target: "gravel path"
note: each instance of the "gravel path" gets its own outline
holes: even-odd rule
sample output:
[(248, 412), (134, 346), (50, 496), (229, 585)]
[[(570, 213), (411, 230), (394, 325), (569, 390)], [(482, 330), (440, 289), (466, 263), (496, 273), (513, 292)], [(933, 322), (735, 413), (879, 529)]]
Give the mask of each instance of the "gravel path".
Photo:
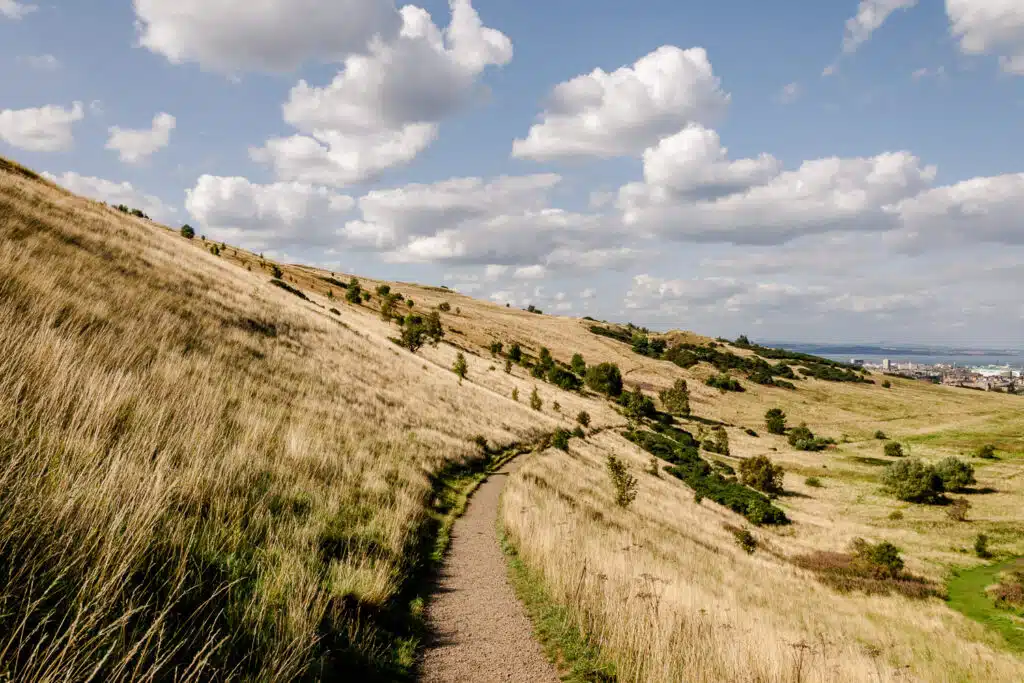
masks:
[(506, 560), (500, 548), (496, 531), (499, 498), (506, 479), (518, 466), (518, 459), (507, 464), (479, 487), (472, 497), (465, 513), (454, 525), (451, 544), (427, 612), (432, 638), (427, 644), (420, 671), (422, 680), (429, 683), (472, 682), (491, 682), (556, 683), (559, 679), (533, 635), (531, 624), (508, 581)]

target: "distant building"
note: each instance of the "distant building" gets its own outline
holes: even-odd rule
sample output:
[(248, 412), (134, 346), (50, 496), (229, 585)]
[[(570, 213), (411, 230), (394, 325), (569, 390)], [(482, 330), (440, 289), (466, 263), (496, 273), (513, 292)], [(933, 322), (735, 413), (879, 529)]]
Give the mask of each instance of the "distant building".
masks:
[(886, 358), (882, 360), (882, 369), (885, 371), (890, 371), (891, 369), (891, 364), (890, 360)]
[(861, 359), (853, 358), (850, 360), (850, 364), (856, 366), (864, 366), (865, 364), (865, 360)]

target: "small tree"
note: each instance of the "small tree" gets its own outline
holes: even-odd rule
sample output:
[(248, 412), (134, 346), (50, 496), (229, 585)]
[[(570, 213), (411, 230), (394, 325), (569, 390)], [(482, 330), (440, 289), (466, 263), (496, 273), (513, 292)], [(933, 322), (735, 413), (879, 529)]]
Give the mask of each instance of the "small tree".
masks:
[(586, 364), (582, 355), (576, 352), (572, 357), (570, 365), (573, 372), (581, 377), (585, 376), (586, 370), (587, 369)]
[(465, 357), (462, 352), (458, 352), (452, 370), (460, 379), (460, 383), (466, 377), (468, 370), (468, 365)]
[(357, 278), (352, 277), (346, 290), (346, 300), (350, 303), (357, 305), (362, 304), (362, 292), (360, 284)]
[(887, 440), (887, 435), (881, 430), (879, 430), (874, 433), (874, 438), (878, 440)]
[(651, 417), (656, 414), (656, 409), (652, 400), (644, 394), (640, 388), (636, 387), (633, 392), (628, 392), (623, 395), (620, 402), (623, 404), (625, 414), (627, 418), (633, 421), (637, 421)]
[(783, 487), (784, 471), (780, 465), (775, 465), (767, 456), (759, 455), (754, 457), (745, 459), (739, 465), (741, 483), (767, 493), (780, 493)]
[(504, 370), (506, 374), (510, 374), (512, 370), (512, 362), (510, 359), (506, 359), (504, 367)]
[(440, 303), (437, 307), (439, 311), (444, 312), (451, 312), (451, 304), (446, 301)]
[(954, 457), (949, 457), (942, 460), (935, 465), (936, 471), (943, 482), (944, 490), (951, 492), (956, 492), (976, 483), (973, 466)]
[(376, 293), (383, 298), (387, 297), (391, 294), (391, 289), (389, 285), (385, 284), (381, 284), (376, 287)]
[(899, 442), (889, 441), (884, 444), (884, 454), (889, 457), (894, 457), (898, 458), (904, 456), (903, 446)]
[(552, 439), (552, 446), (557, 449), (564, 451), (568, 451), (571, 433), (566, 430), (558, 427), (554, 433)]
[(614, 489), (614, 498), (616, 505), (626, 508), (635, 500), (637, 493), (637, 480), (628, 471), (626, 464), (610, 453), (607, 457), (606, 467)]
[(784, 435), (786, 432), (786, 416), (782, 409), (778, 408), (770, 408), (765, 415), (765, 422), (768, 432), (777, 435)]
[(549, 349), (546, 347), (541, 347), (538, 358), (537, 365), (543, 372), (547, 373), (555, 364)]
[(978, 533), (974, 542), (974, 549), (977, 556), (983, 559), (988, 559), (991, 555), (988, 546), (989, 538), (983, 533)]
[(586, 373), (586, 383), (588, 387), (597, 392), (605, 394), (614, 398), (621, 395), (623, 383), (621, 373), (617, 365), (605, 362), (598, 365), (589, 367)]
[(517, 342), (513, 342), (509, 350), (508, 355), (509, 360), (517, 364), (521, 362), (522, 358), (522, 350), (520, 344)]
[(851, 543), (851, 550), (854, 556), (855, 563), (879, 578), (898, 578), (904, 566), (899, 549), (888, 541), (883, 541), (873, 545), (861, 538), (855, 538)]
[(685, 379), (677, 379), (671, 388), (660, 392), (659, 397), (666, 411), (671, 414), (683, 416), (689, 416), (691, 412), (690, 405), (690, 400), (687, 383)]
[(996, 450), (993, 444), (986, 444), (978, 448), (975, 454), (975, 457), (986, 459), (996, 459), (995, 452)]
[(585, 427), (589, 427), (591, 420), (589, 413), (585, 411), (580, 411), (577, 416), (576, 420), (581, 426)]
[(511, 395), (512, 399), (513, 400), (517, 402), (518, 402), (519, 398), (519, 393), (518, 388), (513, 388)]
[(536, 411), (540, 411), (542, 407), (542, 400), (539, 395), (538, 391), (536, 387), (534, 387), (531, 393), (530, 398), (530, 405), (532, 409)]
[(909, 502), (928, 503), (935, 503), (941, 500), (944, 489), (942, 479), (933, 467), (922, 462), (918, 459), (903, 459), (895, 462), (888, 466), (883, 474), (882, 481), (886, 489), (898, 498)]
[(186, 224), (181, 227), (180, 232), (181, 236), (189, 240), (194, 239), (195, 235), (194, 229), (190, 225)]
[(271, 264), (271, 273), (273, 278), (278, 279), (282, 279), (283, 273), (279, 266), (275, 264)]
[(490, 343), (489, 349), (492, 355), (501, 355), (503, 348), (503, 342), (495, 340)]

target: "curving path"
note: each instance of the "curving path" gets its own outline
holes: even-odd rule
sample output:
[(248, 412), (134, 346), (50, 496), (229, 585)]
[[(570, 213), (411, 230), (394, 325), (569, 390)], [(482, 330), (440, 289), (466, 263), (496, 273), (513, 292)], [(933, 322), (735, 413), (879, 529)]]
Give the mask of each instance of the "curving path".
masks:
[(559, 678), (534, 637), (532, 626), (508, 581), (506, 560), (497, 540), (496, 527), (500, 495), (507, 477), (518, 468), (519, 458), (507, 464), (481, 484), (472, 497), (466, 511), (453, 527), (451, 544), (426, 615), (432, 636), (426, 647), (420, 669), (421, 679), (429, 683), (472, 682), (491, 682), (556, 683)]

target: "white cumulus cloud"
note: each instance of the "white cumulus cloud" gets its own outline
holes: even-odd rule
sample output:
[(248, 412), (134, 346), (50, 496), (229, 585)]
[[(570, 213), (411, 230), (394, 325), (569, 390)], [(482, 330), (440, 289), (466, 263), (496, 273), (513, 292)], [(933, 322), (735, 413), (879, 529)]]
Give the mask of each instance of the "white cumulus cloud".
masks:
[(909, 9), (915, 7), (918, 0), (861, 0), (855, 15), (846, 21), (843, 43), (843, 51), (847, 53), (853, 53), (865, 42), (870, 38), (874, 31), (881, 27), (884, 23), (895, 11)]
[(195, 62), (207, 69), (225, 72), (254, 71), (290, 72), (308, 61), (339, 61), (351, 54), (364, 51), (374, 36), (387, 40), (396, 35), (401, 25), (401, 20), (392, 0), (201, 0), (134, 0), (140, 45), (174, 63)]
[(962, 52), (973, 55), (984, 54), (998, 54), (1003, 69), (1008, 73), (1024, 75), (1024, 4), (1016, 0), (946, 0), (946, 11), (951, 24), (951, 32), (958, 41)]
[(338, 233), (353, 203), (351, 198), (324, 188), (296, 182), (265, 184), (255, 184), (244, 178), (202, 175), (193, 188), (186, 191), (186, 210), (212, 237), (257, 250), (278, 250), (291, 246), (312, 246), (329, 247), (339, 243)]
[(344, 61), (344, 67), (328, 86), (316, 87), (302, 80), (292, 90), (283, 108), (284, 119), (302, 134), (269, 140), (264, 147), (251, 151), (255, 160), (272, 165), (280, 179), (343, 186), (373, 179), (384, 170), (409, 163), (435, 140), (440, 122), (466, 104), (474, 92), (478, 78), (486, 67), (505, 65), (512, 57), (512, 42), (501, 32), (484, 26), (469, 0), (451, 0), (451, 22), (443, 33), (424, 9), (408, 5), (401, 10), (402, 29), (393, 41), (373, 40), (368, 53), (349, 56)]
[(175, 211), (155, 196), (147, 194), (137, 189), (130, 183), (126, 181), (120, 183), (96, 177), (84, 176), (74, 172), (67, 172), (59, 176), (43, 172), (43, 176), (64, 187), (72, 192), (116, 206), (122, 204), (139, 209), (155, 220), (167, 221)]
[(121, 161), (126, 163), (135, 164), (145, 161), (155, 153), (169, 144), (171, 131), (177, 126), (175, 117), (167, 113), (159, 113), (153, 118), (151, 128), (147, 129), (125, 129), (115, 126), (109, 128), (109, 138), (105, 148), (118, 152)]
[(73, 147), (73, 125), (84, 118), (84, 110), (81, 102), (74, 102), (71, 108), (67, 109), (54, 105), (17, 110), (6, 109), (0, 112), (0, 138), (9, 144), (22, 150), (38, 152), (50, 152), (67, 151)]
[(672, 46), (663, 46), (634, 63), (610, 73), (598, 69), (557, 85), (539, 122), (531, 127), (526, 138), (514, 141), (512, 154), (517, 157), (544, 160), (568, 157), (612, 157), (633, 155), (689, 123), (711, 124), (728, 108), (729, 96), (722, 91), (703, 48), (682, 49)]

